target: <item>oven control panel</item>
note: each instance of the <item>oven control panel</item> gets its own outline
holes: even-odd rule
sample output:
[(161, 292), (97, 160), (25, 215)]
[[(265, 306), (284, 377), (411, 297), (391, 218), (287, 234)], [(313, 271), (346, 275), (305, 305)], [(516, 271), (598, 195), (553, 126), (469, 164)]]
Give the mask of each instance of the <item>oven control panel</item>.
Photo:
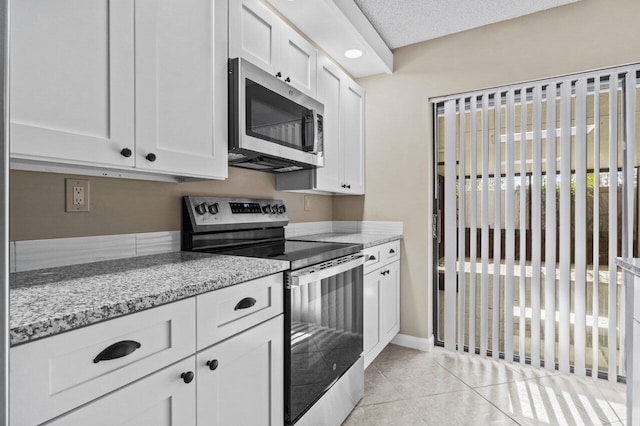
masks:
[(184, 201), (184, 213), (188, 215), (194, 231), (211, 231), (217, 228), (225, 229), (241, 227), (247, 228), (252, 227), (268, 227), (283, 226), (288, 223), (288, 215), (283, 201), (270, 199), (247, 199), (200, 196), (185, 196)]

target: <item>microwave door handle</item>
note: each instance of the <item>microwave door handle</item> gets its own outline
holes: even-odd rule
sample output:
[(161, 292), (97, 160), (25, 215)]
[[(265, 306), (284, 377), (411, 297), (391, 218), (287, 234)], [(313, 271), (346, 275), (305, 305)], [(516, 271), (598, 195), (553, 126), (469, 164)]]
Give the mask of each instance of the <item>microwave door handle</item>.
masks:
[(298, 287), (343, 273), (363, 265), (365, 261), (365, 257), (363, 254), (348, 262), (333, 267), (313, 272), (305, 272), (304, 270), (299, 272), (292, 272), (290, 276), (291, 278), (291, 287)]
[(318, 153), (318, 114), (316, 108), (312, 109), (313, 123), (313, 153), (316, 154)]

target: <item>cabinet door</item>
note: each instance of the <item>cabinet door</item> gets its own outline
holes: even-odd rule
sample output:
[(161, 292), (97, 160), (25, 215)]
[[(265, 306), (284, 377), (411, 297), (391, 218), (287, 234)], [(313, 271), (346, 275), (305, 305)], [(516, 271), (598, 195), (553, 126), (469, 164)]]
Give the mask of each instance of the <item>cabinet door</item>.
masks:
[(88, 425), (97, 426), (127, 425), (144, 426), (173, 425), (196, 426), (195, 404), (196, 392), (196, 380), (186, 384), (180, 375), (189, 371), (194, 372), (195, 362), (195, 355), (182, 361), (157, 372), (143, 379), (45, 424), (54, 426), (84, 426)]
[(272, 319), (198, 353), (197, 360), (198, 387), (197, 392), (197, 421), (199, 425), (235, 425), (239, 426), (282, 425), (284, 421), (283, 324), (283, 316), (280, 315)]
[(13, 0), (11, 4), (10, 65), (10, 117), (11, 153), (12, 157), (73, 163), (132, 167), (135, 158), (122, 156), (120, 152), (124, 147), (134, 151), (134, 13), (133, 2), (126, 0)]
[(280, 68), (280, 32), (283, 25), (277, 16), (259, 0), (234, 0), (229, 2), (229, 58), (242, 57), (273, 75), (284, 72)]
[(364, 149), (365, 141), (365, 94), (363, 89), (354, 82), (348, 79), (343, 86), (343, 114), (345, 118), (344, 127), (344, 179), (344, 184), (347, 185), (347, 191), (352, 194), (364, 194), (365, 188), (365, 168), (364, 164), (365, 158), (365, 153)]
[[(379, 318), (380, 288), (381, 274), (376, 270), (375, 272), (365, 275), (364, 280), (364, 299), (363, 304), (364, 338), (363, 351), (366, 356), (380, 341)], [(371, 360), (365, 358), (365, 365), (369, 364)]]
[(226, 52), (227, 28), (227, 2), (208, 0), (135, 0), (136, 92), (136, 168), (185, 176), (223, 178), (227, 177), (226, 111), (227, 83), (227, 56)]
[(390, 271), (383, 275), (380, 284), (380, 330), (381, 338), (385, 345), (395, 336), (399, 330), (399, 262), (394, 262), (385, 266), (381, 269), (383, 272)]
[(281, 45), (282, 72), (284, 80), (292, 86), (314, 98), (316, 97), (317, 50), (306, 40), (300, 35), (292, 29), (283, 24), (282, 28)]
[(341, 192), (343, 160), (342, 141), (343, 115), (341, 110), (342, 86), (342, 80), (344, 73), (332, 62), (326, 56), (319, 56), (317, 76), (317, 99), (324, 104), (323, 129), (325, 162), (324, 167), (316, 170), (316, 189), (326, 191)]

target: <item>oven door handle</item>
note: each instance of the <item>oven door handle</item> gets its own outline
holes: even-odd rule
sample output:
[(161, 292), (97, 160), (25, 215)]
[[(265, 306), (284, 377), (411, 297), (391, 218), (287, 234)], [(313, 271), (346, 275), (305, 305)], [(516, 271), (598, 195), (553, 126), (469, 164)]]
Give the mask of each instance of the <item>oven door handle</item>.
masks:
[(365, 261), (365, 255), (359, 255), (349, 262), (343, 263), (336, 266), (312, 272), (308, 272), (308, 268), (298, 272), (292, 272), (290, 276), (291, 278), (291, 287), (298, 287), (343, 273), (363, 265)]

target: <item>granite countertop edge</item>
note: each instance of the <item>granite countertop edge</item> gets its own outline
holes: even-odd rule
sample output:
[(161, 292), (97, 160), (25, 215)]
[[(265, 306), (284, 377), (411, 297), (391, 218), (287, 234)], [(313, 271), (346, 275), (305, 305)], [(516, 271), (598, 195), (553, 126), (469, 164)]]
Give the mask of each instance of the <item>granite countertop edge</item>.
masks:
[(390, 233), (348, 232), (330, 232), (326, 233), (303, 235), (288, 238), (294, 240), (343, 243), (362, 244), (364, 249), (394, 241), (401, 240), (404, 236), (401, 234)]
[[(133, 297), (119, 300), (108, 300), (103, 303), (95, 303), (88, 308), (74, 312), (66, 312), (59, 315), (46, 315), (31, 322), (26, 321), (18, 325), (11, 326), (9, 331), (10, 345), (12, 347), (32, 342), (37, 340), (131, 314), (217, 290), (285, 271), (289, 268), (289, 262), (274, 260), (260, 260), (262, 268), (256, 271), (244, 270), (244, 274), (238, 275), (227, 273), (210, 280), (187, 284), (155, 292), (142, 293)], [(221, 256), (227, 258), (234, 258), (241, 261), (247, 260), (247, 258), (231, 256)], [(212, 268), (212, 274), (218, 273)], [(66, 285), (62, 281), (61, 286)]]

